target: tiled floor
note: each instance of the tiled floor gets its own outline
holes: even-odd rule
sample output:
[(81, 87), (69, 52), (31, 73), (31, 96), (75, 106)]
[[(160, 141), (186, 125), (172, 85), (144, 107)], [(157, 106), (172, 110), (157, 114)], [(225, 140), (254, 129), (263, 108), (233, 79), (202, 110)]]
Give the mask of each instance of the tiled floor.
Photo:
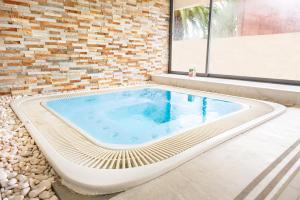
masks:
[[(114, 200), (136, 200), (140, 199), (147, 200), (194, 200), (206, 200), (211, 199), (216, 200), (220, 199), (225, 200), (233, 199), (256, 177), (273, 162), (276, 158), (296, 141), (300, 138), (300, 109), (294, 108), (288, 108), (286, 112), (280, 116), (235, 138), (224, 143), (206, 152), (201, 155), (164, 175), (147, 183), (131, 189), (112, 198)], [(295, 179), (281, 196), (281, 199), (289, 200), (291, 198), (286, 199), (285, 193), (298, 199), (296, 192), (300, 185), (300, 174)]]
[(300, 200), (300, 171), (298, 171), (297, 175), (296, 175), (284, 190), (279, 197), (278, 200)]

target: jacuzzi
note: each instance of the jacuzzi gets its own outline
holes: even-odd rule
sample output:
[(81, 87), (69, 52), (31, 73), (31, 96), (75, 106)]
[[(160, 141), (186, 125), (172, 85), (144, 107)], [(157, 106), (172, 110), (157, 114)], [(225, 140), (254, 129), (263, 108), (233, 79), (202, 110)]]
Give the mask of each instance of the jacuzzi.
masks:
[(64, 185), (79, 193), (93, 195), (119, 192), (150, 180), (166, 172), (191, 159), (205, 151), (225, 141), (278, 115), (284, 111), (286, 107), (274, 103), (244, 98), (160, 85), (145, 85), (140, 86), (105, 89), (94, 91), (77, 92), (26, 97), (14, 101), (11, 106), (24, 124), (50, 163), (59, 175)]

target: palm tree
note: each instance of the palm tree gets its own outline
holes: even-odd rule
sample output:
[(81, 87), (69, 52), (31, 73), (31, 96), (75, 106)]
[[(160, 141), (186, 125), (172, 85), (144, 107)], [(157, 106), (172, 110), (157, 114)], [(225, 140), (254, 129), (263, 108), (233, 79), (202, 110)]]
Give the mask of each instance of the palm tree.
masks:
[(209, 18), (209, 9), (208, 7), (200, 6), (195, 6), (197, 7), (187, 8), (181, 9), (174, 12), (174, 31), (173, 39), (175, 40), (179, 40), (191, 38), (196, 37), (203, 38), (207, 37), (208, 24)]
[(216, 37), (229, 37), (237, 35), (238, 30), (238, 0), (217, 0), (213, 2), (212, 15), (212, 35)]

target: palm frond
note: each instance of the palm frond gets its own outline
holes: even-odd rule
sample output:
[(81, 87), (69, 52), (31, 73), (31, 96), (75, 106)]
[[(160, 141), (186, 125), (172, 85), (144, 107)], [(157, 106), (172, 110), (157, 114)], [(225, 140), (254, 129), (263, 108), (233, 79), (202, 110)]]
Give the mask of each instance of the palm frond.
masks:
[(194, 6), (196, 7), (182, 9), (174, 11), (174, 35), (173, 39), (176, 40), (188, 39), (191, 37), (196, 37), (203, 38), (207, 37), (208, 24), (209, 14), (209, 8), (202, 6)]

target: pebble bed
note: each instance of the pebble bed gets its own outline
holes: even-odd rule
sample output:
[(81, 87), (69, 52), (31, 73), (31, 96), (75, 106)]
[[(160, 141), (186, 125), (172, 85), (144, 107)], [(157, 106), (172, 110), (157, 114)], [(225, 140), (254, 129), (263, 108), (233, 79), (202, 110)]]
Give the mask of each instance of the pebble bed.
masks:
[(55, 172), (51, 167), (23, 125), (12, 110), (9, 104), (16, 97), (4, 96), (0, 96), (0, 189), (0, 200), (22, 200), (26, 199), (35, 200), (41, 199), (54, 200), (59, 200), (52, 189), (52, 185), (57, 178)]

